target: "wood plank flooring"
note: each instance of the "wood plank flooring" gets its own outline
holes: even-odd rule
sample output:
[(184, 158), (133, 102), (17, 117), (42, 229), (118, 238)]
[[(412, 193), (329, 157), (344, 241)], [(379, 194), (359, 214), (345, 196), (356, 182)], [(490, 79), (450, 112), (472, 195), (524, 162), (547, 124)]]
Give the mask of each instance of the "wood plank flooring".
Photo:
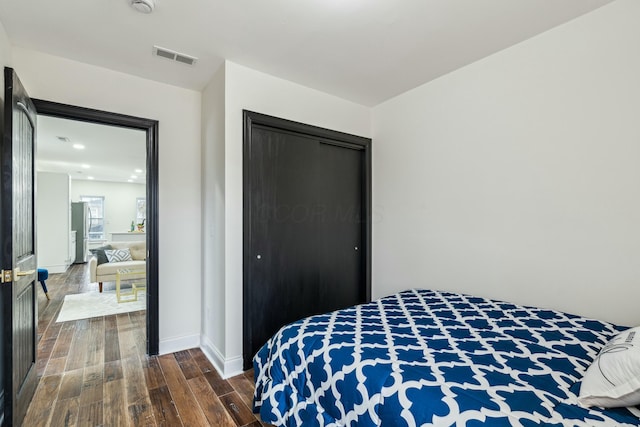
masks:
[[(145, 312), (143, 311), (58, 323), (54, 323), (66, 294), (97, 290), (97, 284), (88, 284), (88, 272), (85, 265), (74, 265), (64, 274), (51, 274), (47, 283), (51, 300), (47, 300), (38, 288), (39, 324), (39, 339), (37, 368), (40, 381), (24, 421), (24, 426), (114, 426), (218, 426), (225, 427), (248, 426), (253, 427), (266, 426), (251, 411), (254, 383), (251, 371), (227, 380), (223, 380), (200, 349), (196, 348), (165, 355), (149, 357), (145, 355)], [(105, 289), (111, 289), (114, 285), (105, 283)]]

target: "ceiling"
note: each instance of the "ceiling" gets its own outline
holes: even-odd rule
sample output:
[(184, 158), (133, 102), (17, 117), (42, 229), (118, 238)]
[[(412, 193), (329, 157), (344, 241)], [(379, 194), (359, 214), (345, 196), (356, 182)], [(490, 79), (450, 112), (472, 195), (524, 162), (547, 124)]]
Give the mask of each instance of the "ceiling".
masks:
[[(129, 5), (129, 0), (31, 0), (1, 0), (0, 19), (6, 30), (12, 45), (35, 50), (194, 90), (202, 90), (224, 59), (368, 106), (372, 106), (433, 79), (547, 30), (612, 1), (610, 0), (270, 0), (156, 0), (156, 10), (148, 15), (136, 12)], [(152, 56), (153, 44), (200, 58), (194, 67)]]
[[(71, 120), (39, 115), (37, 120), (37, 162), (36, 169), (40, 172), (68, 173), (73, 180), (87, 180), (119, 182), (129, 182), (141, 184), (146, 183), (146, 131)], [(73, 148), (75, 144), (83, 145), (83, 149)], [(69, 139), (63, 141), (59, 137)]]

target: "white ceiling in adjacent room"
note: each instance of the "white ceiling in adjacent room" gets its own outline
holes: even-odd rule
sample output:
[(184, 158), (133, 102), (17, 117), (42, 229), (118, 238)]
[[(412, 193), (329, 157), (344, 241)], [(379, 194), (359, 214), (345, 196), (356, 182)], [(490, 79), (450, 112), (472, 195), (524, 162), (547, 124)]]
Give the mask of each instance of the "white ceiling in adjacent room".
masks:
[(143, 184), (146, 182), (146, 135), (145, 131), (65, 119), (39, 115), (37, 123), (38, 141), (36, 170), (42, 172), (68, 173), (73, 179), (120, 182), (127, 182)]

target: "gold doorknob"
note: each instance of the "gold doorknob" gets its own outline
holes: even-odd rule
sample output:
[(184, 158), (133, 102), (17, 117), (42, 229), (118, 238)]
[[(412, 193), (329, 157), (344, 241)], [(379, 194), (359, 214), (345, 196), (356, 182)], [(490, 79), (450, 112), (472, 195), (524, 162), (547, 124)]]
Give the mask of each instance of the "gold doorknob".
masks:
[(26, 271), (21, 271), (17, 272), (16, 276), (25, 276), (30, 275), (35, 273), (35, 270), (30, 270)]

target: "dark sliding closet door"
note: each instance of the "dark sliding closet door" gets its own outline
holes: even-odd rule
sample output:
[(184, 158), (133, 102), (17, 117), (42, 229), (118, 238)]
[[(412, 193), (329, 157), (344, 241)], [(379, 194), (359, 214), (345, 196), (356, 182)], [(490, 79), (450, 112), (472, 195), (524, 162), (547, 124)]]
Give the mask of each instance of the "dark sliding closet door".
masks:
[(244, 365), (249, 368), (254, 354), (281, 326), (311, 315), (334, 310), (363, 302), (369, 298), (368, 260), (367, 256), (369, 223), (368, 219), (367, 146), (333, 140), (325, 137), (301, 132), (305, 128), (292, 130), (258, 124), (254, 120), (245, 130), (245, 176), (244, 311)]
[(364, 273), (365, 259), (363, 249), (363, 202), (364, 184), (363, 151), (319, 142), (317, 160), (320, 178), (315, 188), (318, 213), (315, 223), (315, 245), (319, 254), (316, 265), (319, 269), (317, 302), (315, 308), (317, 313), (328, 312), (365, 301), (365, 277)]
[(319, 270), (316, 266), (320, 257), (315, 234), (317, 226), (312, 216), (316, 207), (316, 195), (313, 189), (318, 181), (316, 169), (317, 143), (304, 137), (261, 129), (254, 129), (252, 141), (251, 216), (251, 237), (250, 244), (252, 256), (249, 265), (251, 281), (251, 308), (252, 340), (259, 348), (277, 329), (276, 325), (282, 325), (305, 316), (317, 300)]

